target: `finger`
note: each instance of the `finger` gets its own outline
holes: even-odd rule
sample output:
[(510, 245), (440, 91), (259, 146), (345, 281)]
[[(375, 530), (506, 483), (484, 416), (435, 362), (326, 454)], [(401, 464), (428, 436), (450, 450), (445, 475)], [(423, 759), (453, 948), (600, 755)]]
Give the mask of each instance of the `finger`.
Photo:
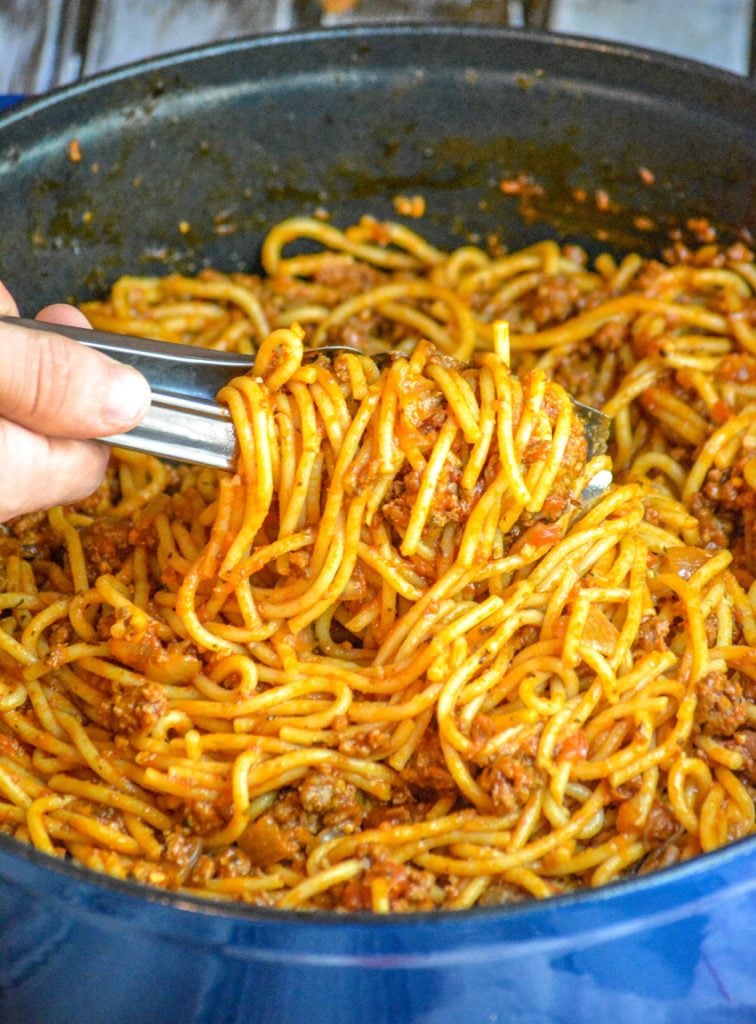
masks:
[(0, 281), (0, 315), (19, 316), (18, 308), (12, 296), (5, 286)]
[(40, 434), (77, 439), (102, 437), (128, 430), (139, 422), (149, 406), (150, 392), (146, 380), (133, 368), (117, 362), (99, 352), (58, 335), (34, 331), (30, 328), (2, 323), (0, 327), (0, 415)]
[(69, 326), (90, 328), (91, 326), (85, 315), (75, 307), (67, 304), (58, 303), (47, 306), (38, 313), (35, 319), (49, 323), (65, 325)]
[(10, 421), (0, 420), (0, 452), (4, 452), (0, 464), (0, 523), (19, 515), (79, 500), (93, 493), (102, 481), (108, 463), (109, 451), (107, 447), (96, 442), (46, 438)]

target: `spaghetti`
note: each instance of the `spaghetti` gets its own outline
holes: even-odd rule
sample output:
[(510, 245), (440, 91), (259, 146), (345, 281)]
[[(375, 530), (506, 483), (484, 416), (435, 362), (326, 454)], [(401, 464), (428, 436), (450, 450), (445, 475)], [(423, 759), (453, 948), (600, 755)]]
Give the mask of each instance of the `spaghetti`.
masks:
[[(344, 232), (316, 219), (297, 218), (274, 227), (263, 246), (264, 277), (206, 271), (197, 277), (121, 278), (107, 301), (84, 306), (94, 327), (256, 354), (254, 371), (220, 393), (233, 415), (242, 453), (236, 476), (116, 450), (106, 483), (86, 502), (15, 520), (0, 540), (0, 829), (50, 854), (145, 884), (267, 906), (389, 912), (498, 904), (596, 886), (692, 857), (754, 833), (756, 770), (756, 345), (753, 261), (745, 246), (674, 251), (666, 263), (601, 255), (590, 268), (582, 250), (548, 241), (512, 254), (469, 247), (443, 253), (404, 226), (366, 219)], [(614, 423), (611, 456), (590, 460), (569, 395), (605, 410)], [(593, 507), (580, 509), (581, 488), (598, 469), (612, 467), (616, 482)], [(345, 342), (366, 353), (302, 363), (306, 346)]]

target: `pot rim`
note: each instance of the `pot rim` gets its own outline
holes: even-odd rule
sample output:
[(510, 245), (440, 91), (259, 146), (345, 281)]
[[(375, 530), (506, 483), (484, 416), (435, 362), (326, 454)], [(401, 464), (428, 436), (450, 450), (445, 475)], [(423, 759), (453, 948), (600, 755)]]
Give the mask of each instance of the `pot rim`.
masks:
[(289, 46), (298, 47), (335, 40), (354, 43), (424, 37), (481, 38), (508, 41), (526, 41), (554, 48), (555, 52), (589, 52), (599, 59), (641, 62), (647, 66), (705, 78), (730, 89), (737, 89), (756, 98), (756, 80), (721, 67), (650, 48), (600, 38), (525, 28), (479, 24), (404, 22), (399, 24), (388, 23), (257, 33), (219, 42), (187, 47), (161, 55), (129, 62), (53, 89), (41, 95), (28, 97), (0, 115), (0, 128), (31, 116), (58, 102), (90, 92), (102, 86), (146, 74), (174, 69), (206, 58), (244, 51)]
[[(261, 907), (228, 900), (216, 901), (181, 890), (167, 890), (97, 872), (69, 860), (60, 860), (14, 838), (0, 834), (0, 878), (13, 876), (13, 861), (21, 861), (35, 873), (56, 876), (59, 881), (102, 890), (115, 897), (126, 897), (139, 903), (182, 915), (190, 914), (231, 921), (309, 925), (316, 927), (351, 924), (367, 926), (410, 928), (414, 925), (431, 925), (443, 922), (446, 928), (455, 921), (464, 922), (501, 918), (514, 923), (525, 918), (535, 923), (554, 912), (573, 910), (589, 911), (593, 907), (631, 900), (640, 904), (656, 890), (691, 885), (691, 897), (701, 895), (695, 887), (702, 875), (713, 876), (741, 859), (756, 868), (756, 835), (748, 836), (713, 851), (700, 854), (686, 861), (654, 871), (646, 875), (627, 878), (596, 888), (585, 888), (541, 900), (527, 899), (522, 902), (457, 910), (414, 911), (400, 914), (374, 914), (368, 911), (345, 912)], [(750, 877), (749, 888), (756, 888), (756, 869), (746, 873)], [(5, 870), (4, 861), (10, 864), (10, 870)]]

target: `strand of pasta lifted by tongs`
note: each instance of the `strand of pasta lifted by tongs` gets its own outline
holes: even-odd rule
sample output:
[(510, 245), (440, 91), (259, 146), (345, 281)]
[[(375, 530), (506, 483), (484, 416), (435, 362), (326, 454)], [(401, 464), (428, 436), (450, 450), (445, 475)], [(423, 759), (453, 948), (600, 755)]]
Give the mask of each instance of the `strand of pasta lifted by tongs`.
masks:
[[(463, 364), (423, 342), (412, 356), (402, 352), (368, 356), (349, 346), (336, 345), (304, 350), (297, 328), (278, 330), (254, 356), (3, 316), (1, 320), (60, 335), (96, 349), (141, 371), (152, 389), (152, 403), (142, 422), (128, 433), (101, 439), (111, 444), (168, 459), (235, 471), (240, 457), (239, 440), (227, 402), (218, 400), (232, 380), (250, 374), (275, 386), (282, 378), (284, 340), (300, 352), (286, 355), (290, 369), (303, 371), (307, 365), (327, 363), (346, 379), (357, 371), (370, 387), (390, 372), (403, 378), (403, 393), (408, 394), (407, 374), (424, 374), (429, 399), (440, 400), (470, 446), (468, 459), (482, 466), (492, 442), (498, 446), (498, 458), (532, 513), (552, 490), (565, 494), (580, 477), (577, 504), (584, 510), (605, 492), (613, 476), (606, 452), (610, 423), (607, 416), (567, 395), (562, 388), (535, 373), (522, 382), (509, 374), (508, 327), (503, 322), (494, 327), (494, 352), (477, 354), (471, 364)], [(443, 460), (436, 444), (431, 458), (440, 472)], [(502, 392), (512, 396), (510, 409), (503, 408)], [(485, 382), (473, 367), (487, 367)], [(427, 387), (429, 377), (437, 386)]]

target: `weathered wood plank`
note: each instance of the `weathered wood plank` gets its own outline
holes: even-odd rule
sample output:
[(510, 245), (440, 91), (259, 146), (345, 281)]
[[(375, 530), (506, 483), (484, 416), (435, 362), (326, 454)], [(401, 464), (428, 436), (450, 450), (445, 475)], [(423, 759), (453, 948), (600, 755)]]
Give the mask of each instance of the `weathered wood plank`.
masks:
[(0, 93), (27, 93), (40, 92), (50, 88), (56, 80), (58, 45), (65, 5), (64, 0), (43, 0), (37, 3), (26, 0), (0, 0)]
[(97, 0), (83, 70), (87, 74), (166, 52), (269, 30), (284, 30), (291, 27), (291, 0), (262, 0), (241, 4), (234, 0), (163, 0), (159, 4), (151, 0)]
[(626, 42), (695, 59), (745, 74), (748, 70), (751, 29), (751, 0), (610, 0), (554, 0), (551, 26), (554, 30)]
[(415, 21), (442, 21), (508, 25), (509, 21), (509, 0), (364, 0), (360, 2), (350, 3), (346, 0), (321, 0), (323, 25), (329, 26), (356, 23)]

